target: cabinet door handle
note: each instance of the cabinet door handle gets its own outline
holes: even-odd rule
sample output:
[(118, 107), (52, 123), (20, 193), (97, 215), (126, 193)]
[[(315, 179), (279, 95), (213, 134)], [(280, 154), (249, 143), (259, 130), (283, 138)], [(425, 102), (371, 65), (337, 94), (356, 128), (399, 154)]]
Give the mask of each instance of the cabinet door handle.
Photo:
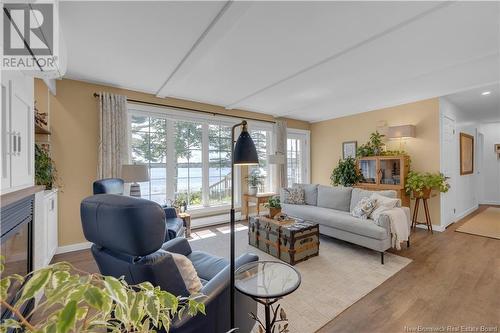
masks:
[(13, 137), (13, 153), (16, 153), (17, 151), (17, 136), (14, 132)]
[(18, 152), (20, 155), (21, 151), (21, 136), (20, 134), (22, 133), (19, 133), (18, 136)]

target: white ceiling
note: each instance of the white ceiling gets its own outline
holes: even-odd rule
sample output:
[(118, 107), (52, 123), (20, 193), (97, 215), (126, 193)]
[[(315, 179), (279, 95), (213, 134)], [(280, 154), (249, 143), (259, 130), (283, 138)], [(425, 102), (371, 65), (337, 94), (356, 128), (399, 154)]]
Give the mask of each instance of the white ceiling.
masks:
[[(446, 96), (446, 99), (455, 105), (459, 110), (457, 117), (460, 122), (500, 122), (500, 84), (489, 85), (475, 88), (470, 90)], [(490, 92), (490, 95), (482, 95), (483, 92)]]
[(111, 85), (152, 93), (162, 97), (176, 97), (310, 121), (318, 121), (448, 94), (500, 81), (500, 2), (194, 2), (63, 2), (61, 6), (61, 23), (68, 50), (68, 68), (66, 77)]

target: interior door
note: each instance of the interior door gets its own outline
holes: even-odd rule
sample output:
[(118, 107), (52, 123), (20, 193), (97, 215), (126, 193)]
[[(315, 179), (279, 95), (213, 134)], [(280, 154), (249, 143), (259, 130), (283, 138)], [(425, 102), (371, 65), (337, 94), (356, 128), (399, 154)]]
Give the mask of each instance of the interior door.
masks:
[(10, 156), (11, 152), (10, 128), (9, 95), (9, 81), (6, 75), (2, 75), (1, 90), (1, 136), (0, 140), (1, 150), (1, 161), (0, 165), (1, 169), (1, 188), (2, 190), (10, 188), (11, 186), (10, 172), (11, 164)]
[(455, 204), (455, 196), (454, 175), (458, 173), (453, 171), (457, 164), (458, 166), (458, 139), (455, 130), (455, 120), (445, 116), (443, 117), (442, 132), (442, 144), (443, 154), (441, 170), (446, 177), (449, 177), (448, 181), (451, 187), (447, 193), (442, 193), (442, 207), (443, 211), (442, 216), (443, 217), (445, 226), (454, 222), (456, 210)]
[(20, 76), (11, 82), (11, 108), (10, 112), (11, 122), (11, 137), (13, 141), (12, 146), (14, 150), (11, 156), (11, 167), (14, 172), (11, 173), (11, 184), (13, 188), (24, 186), (28, 186), (33, 184), (33, 141), (34, 131), (33, 126), (34, 118), (32, 106), (33, 104), (33, 93), (32, 78), (29, 79), (20, 74)]

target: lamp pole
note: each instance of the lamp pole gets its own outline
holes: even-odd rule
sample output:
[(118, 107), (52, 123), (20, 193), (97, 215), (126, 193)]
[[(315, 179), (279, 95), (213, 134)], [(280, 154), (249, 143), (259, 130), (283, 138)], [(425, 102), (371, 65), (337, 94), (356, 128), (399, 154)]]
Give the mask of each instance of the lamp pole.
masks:
[(235, 272), (235, 230), (235, 220), (234, 197), (234, 181), (235, 177), (234, 166), (234, 156), (235, 134), (235, 129), (240, 126), (245, 126), (247, 121), (243, 121), (237, 124), (232, 127), (231, 136), (231, 199), (230, 222), (230, 325), (230, 329), (235, 328)]

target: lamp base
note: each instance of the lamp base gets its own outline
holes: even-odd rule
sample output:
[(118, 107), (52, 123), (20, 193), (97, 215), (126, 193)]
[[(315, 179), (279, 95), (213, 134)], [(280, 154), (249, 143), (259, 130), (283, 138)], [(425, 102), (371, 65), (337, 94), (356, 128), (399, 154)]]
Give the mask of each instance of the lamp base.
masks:
[(140, 198), (141, 196), (140, 184), (136, 183), (132, 183), (130, 186), (130, 196), (132, 197), (136, 197)]

